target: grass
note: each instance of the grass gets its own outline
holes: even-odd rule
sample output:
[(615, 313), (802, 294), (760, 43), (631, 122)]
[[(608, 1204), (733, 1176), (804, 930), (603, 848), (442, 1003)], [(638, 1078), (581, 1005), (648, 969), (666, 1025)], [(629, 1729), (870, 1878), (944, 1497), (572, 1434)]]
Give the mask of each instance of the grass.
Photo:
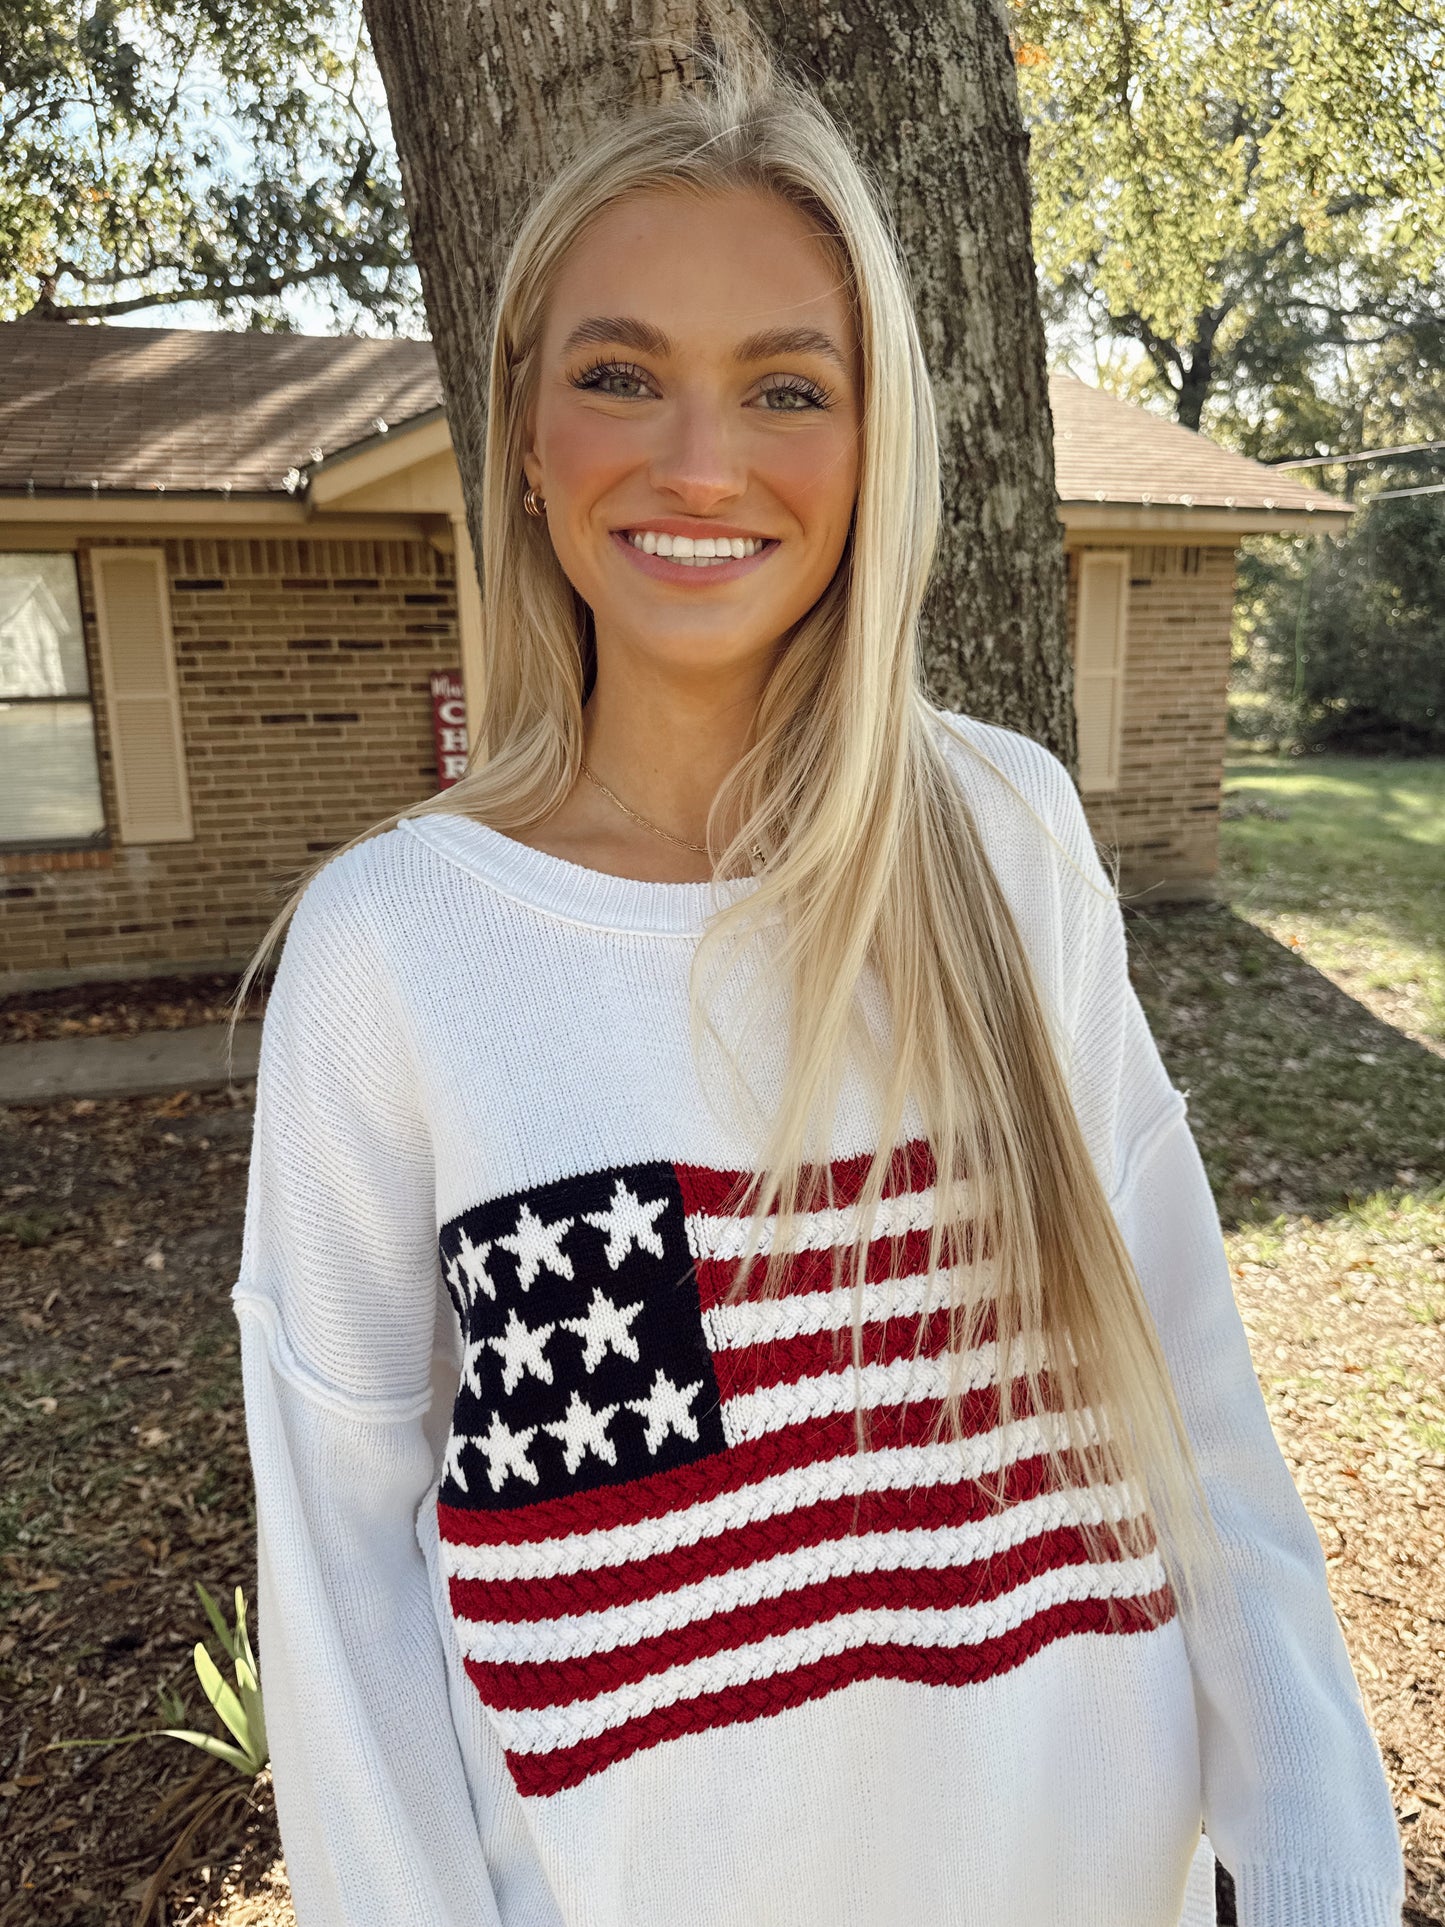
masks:
[[(1445, 1043), (1445, 760), (1320, 756), (1235, 758), (1226, 763), (1224, 805), (1246, 812), (1222, 824), (1223, 875), (1234, 911), (1277, 939), (1307, 953), (1311, 961), (1355, 989), (1389, 997), (1409, 1030)], [(1260, 804), (1285, 812), (1284, 821), (1258, 813)]]
[[(1226, 1227), (1267, 1224), (1282, 1212), (1330, 1215), (1382, 1193), (1396, 1200), (1445, 1180), (1445, 761), (1374, 758), (1250, 756), (1226, 763), (1219, 903), (1140, 910), (1130, 916), (1132, 975), (1174, 1082), (1188, 1092), (1192, 1120)], [(1418, 1298), (1428, 1317), (1433, 1297)]]

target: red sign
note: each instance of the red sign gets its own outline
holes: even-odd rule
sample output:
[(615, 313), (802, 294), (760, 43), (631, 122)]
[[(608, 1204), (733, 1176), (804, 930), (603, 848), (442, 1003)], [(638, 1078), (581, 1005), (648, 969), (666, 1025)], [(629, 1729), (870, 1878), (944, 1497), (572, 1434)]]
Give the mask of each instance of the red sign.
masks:
[(468, 757), (468, 737), (463, 685), (459, 674), (449, 671), (432, 672), (430, 679), (437, 772), (440, 788), (449, 787), (464, 773)]

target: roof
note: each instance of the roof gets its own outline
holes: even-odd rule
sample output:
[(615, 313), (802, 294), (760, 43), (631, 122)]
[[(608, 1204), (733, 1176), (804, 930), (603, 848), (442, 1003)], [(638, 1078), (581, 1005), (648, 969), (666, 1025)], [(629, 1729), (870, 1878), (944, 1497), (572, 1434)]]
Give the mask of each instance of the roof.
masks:
[[(0, 494), (186, 493), (285, 496), (303, 489), (307, 471), (372, 446), (396, 428), (438, 414), (443, 396), (430, 341), (80, 325), (28, 320), (0, 324)], [(1056, 478), (1061, 503), (1154, 508), (1350, 512), (1345, 502), (1065, 374), (1049, 382), (1055, 434)]]
[(1067, 375), (1055, 374), (1048, 381), (1054, 428), (1056, 485), (1061, 503), (1105, 503), (1241, 509), (1318, 509), (1347, 514), (1350, 506), (1339, 498), (1217, 444), (1205, 436)]
[(329, 455), (440, 405), (441, 393), (432, 347), (428, 341), (96, 326), (27, 320), (0, 324), (0, 490), (71, 491), (113, 490), (286, 493), (288, 476)]

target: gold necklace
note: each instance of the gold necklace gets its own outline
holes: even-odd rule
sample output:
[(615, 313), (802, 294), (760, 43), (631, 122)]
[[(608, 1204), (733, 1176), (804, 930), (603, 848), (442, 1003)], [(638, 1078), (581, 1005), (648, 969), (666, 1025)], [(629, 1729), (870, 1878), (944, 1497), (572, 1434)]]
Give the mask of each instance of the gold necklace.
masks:
[(710, 854), (706, 847), (697, 845), (674, 835), (637, 813), (628, 806), (594, 775), (584, 760), (581, 765), (584, 775), (624, 813), (645, 828), (657, 835), (699, 854)]

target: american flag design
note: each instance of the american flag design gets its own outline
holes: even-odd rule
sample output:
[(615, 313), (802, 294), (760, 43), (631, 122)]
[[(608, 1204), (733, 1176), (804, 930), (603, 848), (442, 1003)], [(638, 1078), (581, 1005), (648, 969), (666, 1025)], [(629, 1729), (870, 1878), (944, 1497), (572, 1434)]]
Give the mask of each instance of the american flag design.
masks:
[[(778, 1295), (728, 1297), (749, 1227), (740, 1172), (654, 1161), (577, 1175), (477, 1204), (440, 1227), (442, 1270), (461, 1325), (464, 1358), (437, 1500), (440, 1547), (460, 1653), (524, 1796), (550, 1796), (670, 1738), (779, 1713), (862, 1680), (883, 1678), (963, 1688), (1024, 1664), (1044, 1646), (1073, 1634), (1126, 1634), (1174, 1616), (1175, 1604), (1151, 1529), (1129, 1486), (1089, 1485), (1042, 1381), (1040, 1405), (1016, 1377), (1013, 1421), (1001, 1426), (992, 1338), (967, 1353), (961, 1440), (936, 1430), (949, 1380), (948, 1320), (924, 1278), (933, 1201), (931, 1153), (924, 1139), (897, 1148), (867, 1251), (862, 1368), (853, 1366), (853, 1292), (832, 1287), (834, 1250), (854, 1245), (866, 1157), (832, 1163), (832, 1204), (798, 1216)], [(1091, 1555), (1081, 1526), (1128, 1518), (1139, 1557)], [(1043, 1452), (1051, 1438), (1077, 1477), (1061, 1483)], [(858, 1450), (855, 1405), (868, 1410), (866, 1450)]]

